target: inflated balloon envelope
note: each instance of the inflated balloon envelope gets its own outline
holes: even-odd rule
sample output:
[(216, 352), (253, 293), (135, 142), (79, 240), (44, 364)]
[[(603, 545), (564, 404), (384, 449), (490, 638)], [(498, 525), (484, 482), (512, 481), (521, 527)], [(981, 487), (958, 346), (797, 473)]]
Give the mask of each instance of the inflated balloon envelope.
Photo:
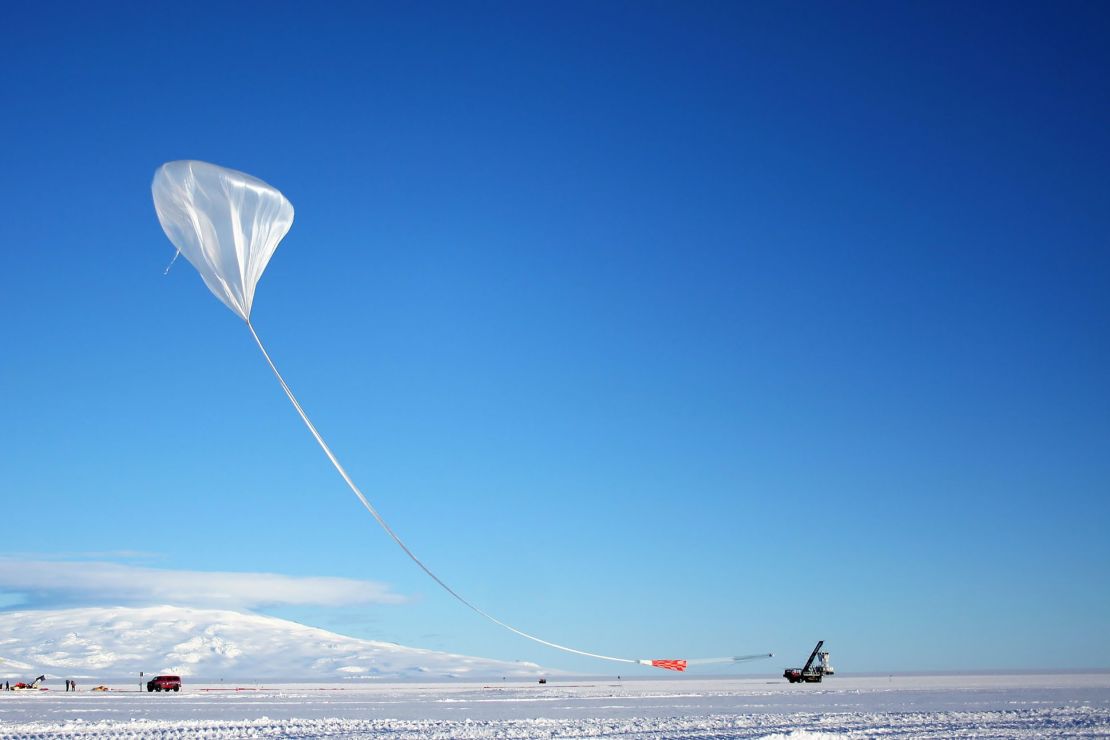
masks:
[(588, 652), (541, 639), (504, 623), (462, 597), (426, 566), (389, 526), (349, 476), (292, 393), (256, 333), (250, 319), (255, 288), (277, 246), (293, 225), (293, 207), (279, 190), (250, 175), (201, 161), (185, 160), (166, 163), (157, 170), (151, 188), (158, 218), (168, 238), (197, 270), (212, 293), (244, 321), (293, 406), (347, 485), (381, 526), (414, 563), (457, 600), (485, 618), (525, 638), (570, 653), (619, 662), (640, 664), (683, 672), (689, 664), (728, 663), (770, 657), (766, 654), (697, 659), (631, 659)]
[(244, 320), (249, 321), (256, 285), (278, 245), (293, 225), (294, 208), (281, 192), (264, 182), (245, 173), (198, 161), (175, 161), (164, 164), (155, 174), (152, 189), (156, 211), (163, 230), (182, 255), (195, 267), (213, 294)]

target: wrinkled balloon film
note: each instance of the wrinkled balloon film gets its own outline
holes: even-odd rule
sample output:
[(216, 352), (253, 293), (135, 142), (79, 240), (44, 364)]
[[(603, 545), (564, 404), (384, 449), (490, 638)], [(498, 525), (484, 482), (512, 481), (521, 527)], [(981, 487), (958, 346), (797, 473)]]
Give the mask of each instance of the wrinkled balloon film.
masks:
[(292, 226), (294, 214), (292, 205), (277, 189), (247, 174), (199, 161), (174, 161), (164, 165), (156, 172), (152, 187), (154, 202), (159, 221), (170, 240), (197, 270), (212, 293), (240, 317), (248, 321), (257, 284), (279, 243)]

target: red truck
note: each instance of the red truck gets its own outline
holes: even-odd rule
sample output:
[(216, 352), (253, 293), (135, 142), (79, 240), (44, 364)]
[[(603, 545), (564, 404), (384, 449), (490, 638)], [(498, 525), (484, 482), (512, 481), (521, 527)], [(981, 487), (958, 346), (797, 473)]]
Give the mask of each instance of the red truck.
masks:
[(181, 685), (181, 677), (174, 675), (157, 675), (146, 683), (148, 692), (159, 691), (180, 691)]

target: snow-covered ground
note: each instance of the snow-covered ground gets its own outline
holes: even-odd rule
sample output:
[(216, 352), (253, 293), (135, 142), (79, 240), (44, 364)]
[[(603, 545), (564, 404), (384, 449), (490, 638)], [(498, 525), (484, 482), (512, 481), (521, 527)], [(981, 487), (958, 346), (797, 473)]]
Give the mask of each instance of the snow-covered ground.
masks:
[[(777, 677), (710, 679), (690, 674), (621, 681), (612, 678), (575, 681), (547, 671), (548, 684), (538, 684), (539, 666), (450, 654), (349, 637), (278, 619), (229, 611), (163, 607), (6, 612), (0, 623), (0, 679), (29, 681), (44, 672), (48, 691), (0, 691), (0, 738), (56, 737), (153, 738), (355, 738), (385, 736), (392, 738), (811, 738), (836, 737), (949, 738), (1110, 737), (1110, 674), (834, 677), (819, 685), (791, 685)], [(186, 679), (181, 693), (148, 693), (139, 689), (139, 673), (179, 673)], [(80, 692), (64, 692), (65, 678), (78, 679)], [(90, 691), (103, 682), (111, 691)]]
[(326, 684), (186, 685), (180, 694), (139, 693), (137, 685), (114, 685), (109, 693), (82, 691), (0, 692), (0, 737), (289, 738), (328, 737), (451, 738), (823, 738), (827, 737), (942, 738), (1110, 738), (1110, 674), (1036, 675), (834, 677), (819, 685), (795, 686), (776, 678), (617, 680), (552, 681), (545, 685), (497, 680), (489, 682), (395, 683), (375, 685)]

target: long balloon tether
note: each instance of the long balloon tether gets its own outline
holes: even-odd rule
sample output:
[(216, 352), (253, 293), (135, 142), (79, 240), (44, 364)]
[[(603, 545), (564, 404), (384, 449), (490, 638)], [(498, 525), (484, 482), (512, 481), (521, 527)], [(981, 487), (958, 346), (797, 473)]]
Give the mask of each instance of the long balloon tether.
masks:
[(603, 655), (573, 648), (542, 639), (518, 629), (496, 618), (470, 602), (449, 586), (415, 555), (394, 531), (364, 495), (348, 474), (299, 403), (268, 353), (248, 317), (246, 323), (255, 341), (282, 388), (302, 420), (337, 471), (362, 504), (409, 558), (440, 586), (462, 604), (488, 620), (520, 636), (546, 646), (570, 653), (615, 662), (650, 665), (675, 670), (684, 670), (687, 664), (729, 663), (771, 657), (767, 654), (684, 660), (666, 660), (634, 659)]

